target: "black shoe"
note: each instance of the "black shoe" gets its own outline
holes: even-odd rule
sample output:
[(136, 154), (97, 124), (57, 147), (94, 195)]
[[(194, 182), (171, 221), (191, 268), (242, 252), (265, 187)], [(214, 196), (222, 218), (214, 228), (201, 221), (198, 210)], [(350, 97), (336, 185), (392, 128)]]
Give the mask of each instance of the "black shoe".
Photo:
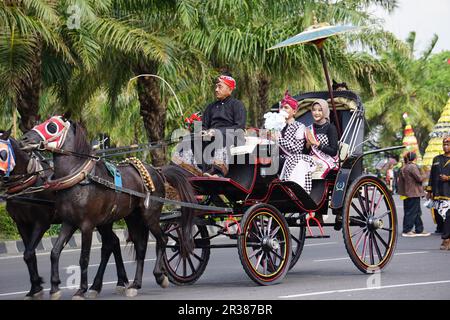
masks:
[(339, 231), (342, 229), (342, 217), (339, 213), (339, 215), (336, 215), (334, 227), (334, 230)]

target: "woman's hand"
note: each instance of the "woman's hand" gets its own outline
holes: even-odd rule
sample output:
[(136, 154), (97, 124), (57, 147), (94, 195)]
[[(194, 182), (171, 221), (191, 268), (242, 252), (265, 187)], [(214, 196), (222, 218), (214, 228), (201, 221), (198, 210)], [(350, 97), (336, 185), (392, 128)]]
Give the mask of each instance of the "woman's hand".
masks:
[(306, 127), (305, 134), (306, 134), (307, 146), (310, 145), (310, 146), (313, 145), (318, 147), (320, 144), (320, 142), (316, 140), (314, 136), (312, 135), (311, 131), (307, 128)]

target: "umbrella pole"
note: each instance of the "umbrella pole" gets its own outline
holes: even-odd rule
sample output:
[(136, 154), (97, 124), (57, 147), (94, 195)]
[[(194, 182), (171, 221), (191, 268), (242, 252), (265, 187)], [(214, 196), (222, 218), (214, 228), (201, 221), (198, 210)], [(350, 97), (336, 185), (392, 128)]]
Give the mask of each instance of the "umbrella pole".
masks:
[(341, 135), (341, 130), (338, 116), (334, 99), (332, 88), (330, 79), (327, 66), (327, 62), (323, 48), (323, 42), (319, 43), (315, 43), (319, 51), (321, 58), (324, 71), (328, 89), (330, 96), (331, 103), (332, 105), (335, 118), (335, 122), (338, 133), (338, 136), (340, 139)]

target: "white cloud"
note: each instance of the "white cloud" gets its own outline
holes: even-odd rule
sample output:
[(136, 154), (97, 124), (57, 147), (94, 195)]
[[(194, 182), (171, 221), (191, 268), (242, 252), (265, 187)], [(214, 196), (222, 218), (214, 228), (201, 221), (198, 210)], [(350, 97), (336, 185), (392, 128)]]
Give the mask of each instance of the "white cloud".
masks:
[(382, 10), (377, 9), (372, 12), (377, 16), (385, 20), (384, 28), (392, 32), (400, 39), (405, 40), (411, 31), (416, 31), (416, 54), (420, 54), (429, 45), (432, 38), (435, 33), (439, 36), (439, 40), (433, 52), (438, 53), (444, 50), (450, 50), (450, 0), (399, 0), (399, 7), (390, 15)]

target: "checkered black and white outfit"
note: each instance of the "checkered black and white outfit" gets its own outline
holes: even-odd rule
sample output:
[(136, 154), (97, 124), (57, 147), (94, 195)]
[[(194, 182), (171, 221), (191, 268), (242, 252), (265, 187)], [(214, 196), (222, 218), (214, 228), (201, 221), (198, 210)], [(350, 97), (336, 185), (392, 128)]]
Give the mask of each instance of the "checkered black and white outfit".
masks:
[(306, 192), (310, 193), (312, 186), (312, 173), (315, 168), (315, 163), (310, 155), (304, 154), (305, 140), (305, 131), (306, 127), (301, 123), (296, 121), (286, 126), (281, 133), (281, 137), (277, 140), (281, 149), (281, 157), (285, 158), (285, 162), (280, 177), (281, 180), (288, 180), (296, 182), (304, 188)]

